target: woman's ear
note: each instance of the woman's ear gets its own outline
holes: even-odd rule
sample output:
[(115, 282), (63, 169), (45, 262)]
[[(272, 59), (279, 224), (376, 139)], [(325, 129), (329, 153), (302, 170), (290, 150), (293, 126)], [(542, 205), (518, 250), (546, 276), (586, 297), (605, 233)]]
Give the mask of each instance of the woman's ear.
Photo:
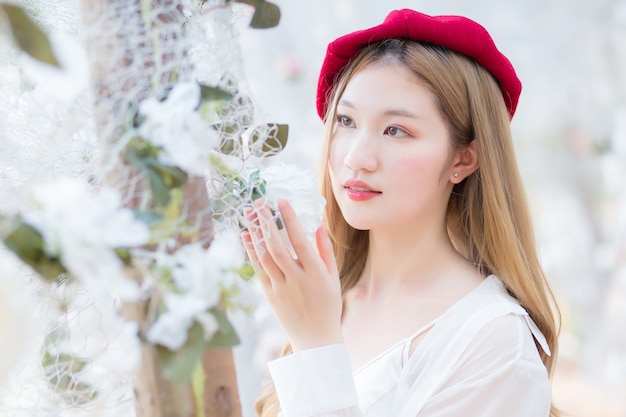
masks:
[(479, 159), (478, 157), (476, 140), (472, 140), (472, 142), (464, 149), (457, 151), (452, 168), (450, 179), (453, 184), (459, 183), (478, 169), (479, 165)]

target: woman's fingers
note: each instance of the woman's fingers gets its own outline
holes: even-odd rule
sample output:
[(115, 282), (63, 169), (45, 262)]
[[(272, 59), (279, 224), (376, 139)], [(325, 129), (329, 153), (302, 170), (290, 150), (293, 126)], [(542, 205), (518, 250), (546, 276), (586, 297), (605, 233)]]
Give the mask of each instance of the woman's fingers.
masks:
[(333, 277), (338, 277), (339, 275), (337, 264), (333, 249), (332, 244), (324, 226), (321, 226), (317, 229), (315, 237), (319, 255), (322, 259), (329, 273)]
[(248, 253), (262, 284), (278, 290), (277, 285), (284, 284), (289, 276), (295, 279), (299, 277), (306, 277), (308, 273), (315, 277), (328, 274), (332, 277), (338, 277), (337, 267), (331, 243), (329, 238), (322, 228), (317, 231), (316, 236), (317, 252), (309, 240), (295, 212), (287, 200), (278, 201), (278, 205), (284, 228), (279, 230), (275, 214), (263, 199), (255, 201), (254, 208), (248, 208), (244, 210), (244, 218), (246, 222), (247, 230), (242, 236)]
[(284, 231), (279, 229), (276, 219), (276, 215), (263, 200), (258, 200), (255, 204), (257, 214), (259, 221), (259, 226), (263, 235), (265, 247), (272, 259), (276, 264), (286, 275), (290, 275), (301, 268), (300, 261), (292, 255), (290, 248), (290, 242)]
[[(276, 222), (276, 215), (263, 200), (255, 202), (253, 207), (245, 210), (244, 214), (247, 230), (242, 233), (242, 239), (249, 257), (253, 263), (263, 291), (277, 318), (285, 330), (295, 349), (304, 349), (334, 343), (342, 340), (340, 327), (342, 302), (339, 281), (330, 240), (321, 227), (316, 234), (317, 251), (309, 241), (294, 211), (286, 201), (279, 202), (279, 208), (285, 229), (280, 230)], [(291, 250), (292, 246), (297, 256), (294, 260)]]
[(263, 229), (266, 229), (265, 220), (259, 216), (259, 213), (251, 208), (246, 208), (244, 211), (244, 218), (247, 224), (247, 235), (242, 235), (242, 237), (247, 237), (248, 242), (246, 246), (250, 258), (256, 271), (262, 272), (256, 275), (265, 275), (269, 281), (264, 283), (273, 286), (274, 281), (279, 279), (284, 280), (284, 275), (280, 267), (277, 265), (268, 249), (268, 240), (266, 236), (267, 232)]
[(256, 275), (259, 281), (262, 286), (267, 286), (271, 287), (271, 281), (268, 276), (263, 269), (261, 265), (254, 246), (251, 234), (248, 230), (244, 230), (246, 231), (241, 232), (241, 237), (243, 244), (244, 248), (253, 267)]
[(297, 257), (305, 269), (307, 265), (310, 265), (314, 262), (316, 262), (317, 254), (312, 250), (312, 246), (308, 239), (307, 239), (305, 231), (290, 203), (286, 200), (279, 200), (277, 204), (285, 226), (289, 240)]

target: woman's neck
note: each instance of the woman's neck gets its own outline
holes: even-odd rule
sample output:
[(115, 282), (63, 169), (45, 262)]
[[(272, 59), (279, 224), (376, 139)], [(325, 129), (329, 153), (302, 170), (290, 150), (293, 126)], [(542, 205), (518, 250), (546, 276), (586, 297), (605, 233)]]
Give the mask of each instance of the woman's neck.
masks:
[(392, 231), (373, 230), (369, 232), (369, 250), (367, 262), (362, 276), (358, 284), (365, 293), (373, 296), (385, 292), (399, 290), (409, 285), (413, 288), (418, 287), (426, 289), (441, 285), (443, 281), (461, 272), (472, 272), (473, 268), (454, 248), (444, 228), (438, 229), (432, 227), (417, 231), (413, 230)]

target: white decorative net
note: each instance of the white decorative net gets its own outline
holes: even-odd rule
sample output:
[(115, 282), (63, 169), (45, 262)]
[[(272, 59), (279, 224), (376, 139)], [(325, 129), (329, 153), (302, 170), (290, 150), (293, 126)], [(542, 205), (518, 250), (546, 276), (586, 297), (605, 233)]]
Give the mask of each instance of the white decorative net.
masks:
[[(177, 281), (177, 269), (185, 267), (182, 246), (196, 242), (204, 248), (224, 229), (239, 225), (238, 214), (265, 183), (259, 176), (263, 158), (282, 151), (281, 126), (266, 123), (256, 109), (244, 79), (237, 30), (232, 22), (245, 16), (249, 8), (219, 1), (130, 0), (84, 1), (65, 0), (52, 2), (24, 1), (19, 3), (48, 35), (63, 70), (52, 70), (16, 51), (4, 24), (0, 33), (1, 58), (0, 71), (0, 143), (0, 196), (0, 214), (17, 213), (29, 208), (39, 210), (35, 188), (69, 177), (85, 180), (94, 194), (109, 187), (120, 192), (122, 205), (140, 212), (156, 212), (159, 216), (148, 247), (135, 253), (142, 289), (167, 302), (166, 286), (179, 285), (178, 291), (198, 291), (198, 283)], [(49, 283), (39, 280), (28, 267), (18, 268), (20, 276), (36, 296), (35, 310), (21, 313), (30, 314), (37, 325), (30, 333), (30, 348), (10, 375), (0, 375), (0, 416), (128, 416), (134, 414), (129, 372), (138, 362), (138, 323), (122, 319), (120, 299), (105, 291), (96, 291), (84, 281), (68, 278)], [(231, 307), (252, 308), (240, 285), (219, 283), (215, 301), (225, 298)], [(217, 88), (212, 94), (231, 94), (229, 100), (200, 100), (198, 85)], [(168, 283), (160, 282), (160, 262), (174, 262)], [(195, 317), (206, 331), (216, 320), (200, 312)], [(148, 138), (162, 150), (146, 163)], [(180, 191), (163, 191), (181, 178), (187, 181)], [(0, 262), (16, 260), (4, 246), (0, 253)], [(56, 192), (70, 193), (71, 188), (58, 188)], [(79, 201), (70, 201), (67, 207), (83, 204)], [(71, 199), (72, 193), (57, 197)], [(212, 221), (214, 215), (225, 222)], [(209, 151), (217, 146), (222, 152)]]

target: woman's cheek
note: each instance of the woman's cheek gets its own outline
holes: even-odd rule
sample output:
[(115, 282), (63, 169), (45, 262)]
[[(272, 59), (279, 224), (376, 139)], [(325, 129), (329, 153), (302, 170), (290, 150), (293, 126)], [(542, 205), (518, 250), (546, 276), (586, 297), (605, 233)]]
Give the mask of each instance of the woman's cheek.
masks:
[(344, 161), (347, 153), (346, 146), (346, 140), (339, 134), (335, 134), (330, 145), (329, 154), (329, 168), (336, 173), (337, 173)]
[(395, 156), (391, 164), (393, 170), (393, 174), (396, 183), (401, 184), (405, 187), (417, 188), (422, 188), (427, 187), (427, 184), (438, 184), (440, 175), (443, 168), (443, 163), (437, 155), (412, 155), (410, 153), (405, 152)]

